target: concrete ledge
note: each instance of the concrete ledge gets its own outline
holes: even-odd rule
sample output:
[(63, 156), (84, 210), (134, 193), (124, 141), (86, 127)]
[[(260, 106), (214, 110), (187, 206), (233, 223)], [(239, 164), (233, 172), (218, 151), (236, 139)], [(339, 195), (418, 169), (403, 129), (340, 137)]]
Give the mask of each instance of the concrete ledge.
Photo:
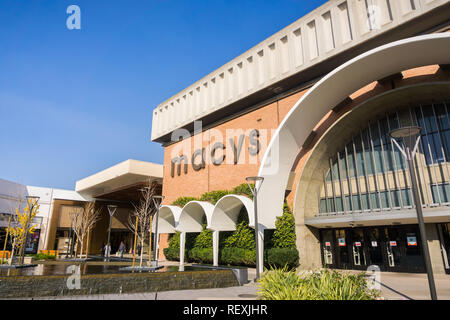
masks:
[(148, 273), (126, 274), (113, 274), (89, 275), (81, 276), (80, 283), (80, 289), (69, 290), (67, 284), (69, 280), (69, 275), (59, 276), (31, 276), (9, 277), (0, 277), (0, 299), (13, 298), (68, 296), (98, 294), (156, 292), (175, 290), (197, 289), (222, 288), (238, 286), (239, 284), (232, 270), (210, 270), (206, 271), (180, 272)]

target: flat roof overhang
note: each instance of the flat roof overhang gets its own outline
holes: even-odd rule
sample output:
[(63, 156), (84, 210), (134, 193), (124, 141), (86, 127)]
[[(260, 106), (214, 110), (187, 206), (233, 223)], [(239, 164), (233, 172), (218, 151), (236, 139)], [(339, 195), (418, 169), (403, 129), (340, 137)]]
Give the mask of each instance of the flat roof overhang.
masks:
[[(373, 226), (390, 225), (398, 225), (417, 224), (418, 222), (416, 210), (412, 208), (407, 209), (401, 209), (397, 210), (368, 212), (358, 213), (338, 214), (305, 218), (305, 225), (311, 226), (317, 228), (336, 228), (359, 227)], [(450, 207), (444, 206), (443, 207), (427, 208), (423, 208), (423, 214), (425, 223), (450, 223)]]
[[(195, 121), (201, 121), (203, 131), (228, 121), (265, 106), (277, 100), (313, 86), (318, 81), (331, 71), (357, 56), (383, 45), (410, 37), (428, 33), (449, 24), (450, 2), (406, 22), (399, 27), (388, 30), (343, 51), (319, 63), (313, 65), (308, 68), (281, 80), (280, 81), (251, 94), (246, 96), (239, 100), (206, 115), (195, 119)], [(152, 139), (153, 142), (161, 143), (164, 146), (168, 146), (178, 141), (172, 141), (172, 131)], [(178, 128), (186, 130), (193, 135), (195, 127), (193, 121)]]
[(83, 179), (76, 182), (76, 192), (89, 197), (100, 199), (104, 199), (122, 201), (128, 201), (133, 200), (136, 196), (136, 191), (151, 182), (156, 182), (162, 185), (163, 173), (163, 165), (130, 159)]

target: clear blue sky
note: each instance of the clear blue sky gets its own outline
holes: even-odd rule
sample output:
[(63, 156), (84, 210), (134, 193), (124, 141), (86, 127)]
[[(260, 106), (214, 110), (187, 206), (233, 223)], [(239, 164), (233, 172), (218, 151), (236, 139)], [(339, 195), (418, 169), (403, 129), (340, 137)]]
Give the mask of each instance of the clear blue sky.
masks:
[[(269, 1), (231, 0), (210, 1), (150, 0), (0, 0), (0, 178), (29, 185), (73, 189), (75, 181), (128, 159), (163, 163), (163, 148), (150, 140), (152, 110), (160, 103), (322, 4), (326, 0), (273, 0)], [(68, 30), (66, 26), (67, 6), (75, 4), (81, 8), (81, 30)]]

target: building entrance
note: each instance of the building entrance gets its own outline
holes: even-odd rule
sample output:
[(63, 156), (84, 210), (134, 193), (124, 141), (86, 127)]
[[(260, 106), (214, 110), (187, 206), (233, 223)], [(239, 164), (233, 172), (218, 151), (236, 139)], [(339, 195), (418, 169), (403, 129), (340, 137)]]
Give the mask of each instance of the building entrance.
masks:
[(443, 256), (445, 269), (446, 269), (446, 273), (450, 274), (450, 223), (446, 223), (448, 224), (442, 224), (437, 227), (440, 227), (441, 237), (441, 248)]
[(324, 266), (340, 269), (348, 269), (365, 270), (371, 265), (376, 265), (383, 271), (408, 272), (425, 272), (418, 226), (412, 225), (406, 226), (367, 227), (359, 228), (331, 229), (321, 231), (322, 257)]

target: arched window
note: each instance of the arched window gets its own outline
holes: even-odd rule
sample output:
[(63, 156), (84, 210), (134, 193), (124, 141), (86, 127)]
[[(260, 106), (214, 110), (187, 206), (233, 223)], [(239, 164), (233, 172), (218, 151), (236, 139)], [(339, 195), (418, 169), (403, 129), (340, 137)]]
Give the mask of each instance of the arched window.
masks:
[(326, 214), (388, 210), (412, 207), (412, 198), (409, 177), (404, 157), (391, 141), (389, 132), (397, 128), (416, 124), (422, 128), (420, 148), (416, 156), (416, 167), (422, 199), (422, 203), (428, 206), (436, 206), (450, 203), (450, 170), (448, 160), (450, 156), (450, 131), (449, 102), (441, 102), (413, 106), (392, 112), (369, 122), (365, 128), (355, 133), (351, 140), (329, 159), (329, 168), (324, 173), (322, 189), (320, 193), (319, 206), (320, 214)]

